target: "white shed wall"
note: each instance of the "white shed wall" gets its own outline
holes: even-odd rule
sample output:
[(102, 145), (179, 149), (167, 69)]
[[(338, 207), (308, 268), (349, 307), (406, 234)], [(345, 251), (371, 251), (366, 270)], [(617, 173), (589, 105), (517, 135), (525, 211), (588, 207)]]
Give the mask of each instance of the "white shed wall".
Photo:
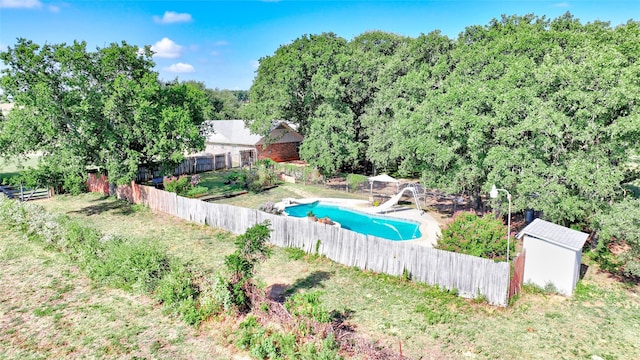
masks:
[(524, 284), (532, 283), (543, 288), (550, 283), (554, 285), (558, 292), (564, 295), (571, 296), (579, 275), (581, 257), (580, 253), (558, 245), (528, 235), (524, 235), (523, 246), (526, 251), (526, 258), (524, 270)]

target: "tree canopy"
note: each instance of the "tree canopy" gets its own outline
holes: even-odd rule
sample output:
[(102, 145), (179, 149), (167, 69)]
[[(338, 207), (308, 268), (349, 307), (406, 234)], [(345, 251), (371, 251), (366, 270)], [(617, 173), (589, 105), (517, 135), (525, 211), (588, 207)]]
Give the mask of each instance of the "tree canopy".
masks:
[(181, 161), (185, 153), (201, 150), (204, 146), (204, 139), (201, 135), (199, 125), (211, 115), (211, 107), (203, 90), (192, 83), (161, 82), (153, 68), (150, 48), (141, 49), (123, 42), (88, 52), (84, 41), (71, 44), (38, 45), (26, 39), (18, 39), (17, 44), (0, 53), (0, 58), (6, 66), (2, 71), (0, 83), (4, 96), (15, 104), (14, 108), (0, 125), (0, 155), (11, 156), (41, 151), (43, 164), (63, 169), (65, 174), (83, 175), (89, 165), (106, 170), (111, 180), (120, 183), (134, 179), (139, 165), (154, 163), (170, 168)]
[(582, 23), (569, 13), (553, 20), (532, 15), (504, 16), (485, 25), (468, 26), (454, 41), (436, 32), (412, 38), (381, 32), (368, 32), (348, 41), (333, 34), (307, 35), (279, 48), (273, 55), (261, 59), (256, 78), (250, 92), (252, 129), (265, 132), (272, 119), (284, 119), (297, 123), (305, 139), (301, 148), (301, 157), (327, 174), (372, 164), (379, 169), (405, 176), (421, 177), (425, 185), (455, 193), (465, 193), (477, 199), (495, 184), (512, 192), (514, 211), (531, 208), (543, 211), (547, 219), (563, 224), (589, 224), (599, 209), (606, 208), (624, 194), (623, 184), (638, 178), (638, 173), (629, 171), (626, 162), (640, 149), (640, 22), (630, 21), (614, 28), (604, 22)]

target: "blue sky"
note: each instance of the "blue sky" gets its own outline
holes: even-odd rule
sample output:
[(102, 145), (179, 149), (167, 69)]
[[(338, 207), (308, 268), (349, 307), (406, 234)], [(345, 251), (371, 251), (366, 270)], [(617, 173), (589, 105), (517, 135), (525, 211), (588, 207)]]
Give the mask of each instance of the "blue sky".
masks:
[(154, 59), (161, 78), (167, 80), (175, 79), (203, 81), (209, 88), (232, 89), (249, 89), (253, 80), (259, 59), (273, 54), (279, 46), (289, 43), (304, 34), (332, 32), (348, 40), (369, 30), (380, 30), (413, 37), (436, 30), (454, 39), (469, 25), (485, 25), (493, 18), (499, 18), (501, 14), (520, 15), (531, 13), (553, 19), (569, 11), (583, 23), (599, 20), (611, 22), (612, 26), (624, 23), (629, 19), (640, 20), (640, 0), (548, 0), (402, 1), (228, 1), (206, 0), (193, 1), (107, 0), (58, 1), (38, 0), (0, 0), (0, 48), (14, 45), (18, 37), (28, 38), (39, 44), (86, 41), (89, 49), (107, 46), (111, 43), (124, 41), (134, 45), (152, 45), (157, 52)]

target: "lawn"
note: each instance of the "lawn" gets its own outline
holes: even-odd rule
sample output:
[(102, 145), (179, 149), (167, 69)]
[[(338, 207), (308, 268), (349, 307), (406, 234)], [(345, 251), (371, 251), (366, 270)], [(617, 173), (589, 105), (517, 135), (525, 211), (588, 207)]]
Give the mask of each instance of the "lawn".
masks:
[(228, 177), (232, 174), (238, 172), (233, 170), (219, 170), (221, 171), (208, 172), (200, 174), (201, 180), (198, 185), (208, 188), (207, 195), (222, 195), (235, 193), (244, 190), (243, 184), (228, 182)]
[[(272, 257), (260, 267), (259, 280), (260, 286), (289, 291), (321, 290), (324, 303), (329, 309), (343, 314), (354, 329), (397, 350), (401, 343), (404, 354), (414, 358), (591, 358), (593, 354), (606, 359), (623, 359), (640, 358), (640, 302), (637, 285), (624, 285), (597, 270), (597, 266), (584, 257), (590, 268), (571, 299), (530, 289), (508, 309), (496, 308), (466, 300), (428, 286), (342, 266), (322, 258), (297, 258), (298, 253), (276, 248)], [(60, 196), (42, 203), (48, 210), (77, 217), (105, 232), (158, 242), (175, 255), (189, 261), (204, 272), (213, 272), (220, 268), (225, 255), (233, 251), (233, 236), (223, 231), (192, 224), (161, 214), (156, 214), (141, 206), (133, 206), (94, 194), (87, 194), (75, 197)], [(299, 197), (307, 193), (323, 196), (332, 194), (329, 189), (321, 189), (288, 184), (264, 193), (223, 200), (254, 207), (266, 201), (277, 201), (284, 197)], [(30, 272), (32, 292), (46, 286), (36, 272)], [(12, 242), (17, 240), (7, 238), (3, 243), (3, 253), (16, 251)], [(15, 262), (2, 272), (20, 274), (22, 263)], [(14, 310), (3, 310), (9, 320), (17, 316)], [(200, 337), (210, 335), (206, 329), (201, 329)], [(43, 274), (61, 272), (57, 270), (46, 270)], [(143, 341), (134, 337), (130, 342)], [(26, 249), (21, 256), (28, 256)]]
[(44, 249), (39, 245), (25, 241), (24, 236), (0, 226), (0, 359), (91, 358), (219, 359), (241, 358), (208, 336), (199, 333), (179, 320), (164, 315), (161, 308), (147, 297), (96, 285), (84, 275), (62, 255)]
[(16, 158), (7, 159), (5, 158), (0, 158), (0, 184), (4, 178), (9, 178), (19, 174), (22, 171), (29, 168), (36, 168), (40, 157), (40, 155), (27, 155), (24, 159)]

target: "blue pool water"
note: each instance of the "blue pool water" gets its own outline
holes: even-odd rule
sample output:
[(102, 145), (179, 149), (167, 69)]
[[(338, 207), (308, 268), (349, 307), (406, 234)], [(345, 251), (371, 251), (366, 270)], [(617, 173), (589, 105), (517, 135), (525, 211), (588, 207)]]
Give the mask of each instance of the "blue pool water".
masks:
[(315, 216), (319, 218), (329, 217), (333, 221), (339, 223), (344, 228), (360, 233), (393, 240), (408, 240), (420, 238), (421, 234), (419, 228), (419, 224), (400, 220), (393, 220), (388, 218), (375, 216), (349, 210), (332, 205), (322, 204), (318, 202), (313, 203), (297, 205), (286, 207), (285, 211), (289, 216), (298, 217), (306, 217), (309, 211), (312, 211)]

